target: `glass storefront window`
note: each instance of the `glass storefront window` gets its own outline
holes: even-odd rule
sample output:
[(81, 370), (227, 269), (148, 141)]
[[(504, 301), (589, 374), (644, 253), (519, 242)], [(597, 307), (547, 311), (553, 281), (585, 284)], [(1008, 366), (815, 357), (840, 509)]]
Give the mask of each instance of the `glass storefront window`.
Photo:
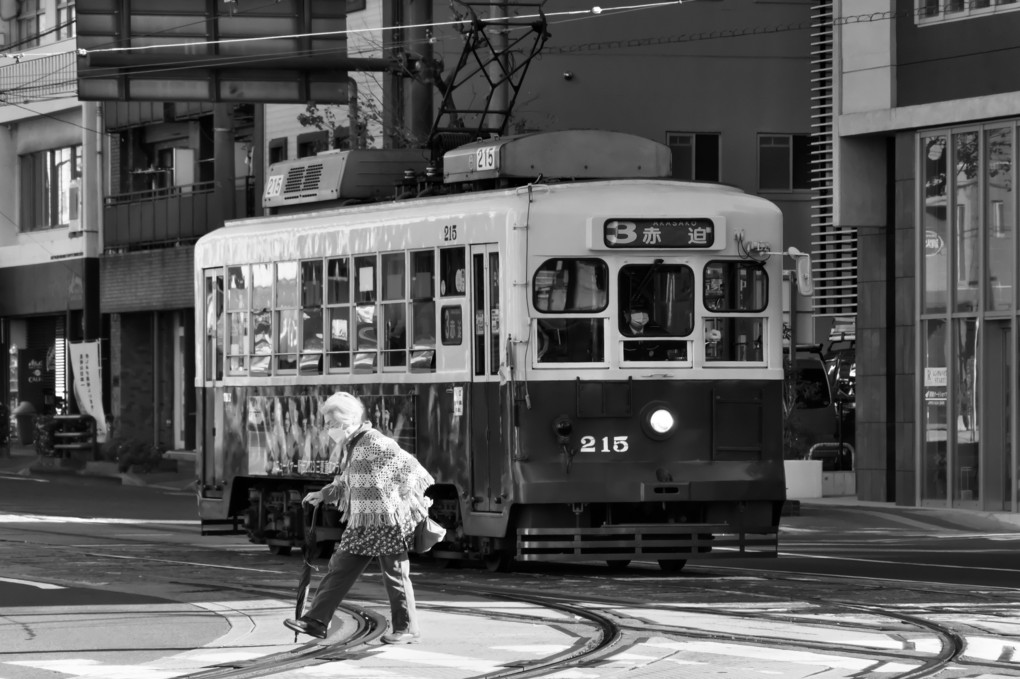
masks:
[(936, 313), (945, 312), (947, 307), (948, 250), (947, 243), (947, 172), (946, 151), (947, 137), (942, 134), (921, 139), (923, 154), (921, 179), (923, 188), (921, 221), (923, 254), (922, 263), (922, 275), (924, 283), (923, 313)]
[(946, 324), (944, 320), (930, 320), (921, 323), (922, 335), (923, 393), (923, 443), (921, 463), (921, 502), (926, 503), (945, 503), (947, 496), (948, 441), (947, 428), (948, 377)]
[(981, 231), (980, 209), (981, 197), (978, 173), (980, 160), (977, 131), (953, 134), (954, 199), (953, 203), (954, 259), (954, 276), (956, 292), (955, 309), (962, 313), (977, 310), (980, 285), (980, 244), (979, 235)]
[(1012, 309), (1014, 297), (1014, 276), (1013, 253), (1015, 246), (1015, 217), (1012, 163), (1013, 157), (1013, 128), (985, 130), (985, 176), (987, 201), (986, 214), (985, 248), (987, 255), (987, 286), (985, 309), (991, 311), (1007, 311)]
[(953, 503), (976, 501), (979, 497), (980, 431), (980, 402), (978, 396), (978, 366), (976, 350), (978, 331), (977, 319), (955, 319), (953, 323), (955, 359), (952, 368), (954, 403), (954, 416), (956, 453), (953, 468)]

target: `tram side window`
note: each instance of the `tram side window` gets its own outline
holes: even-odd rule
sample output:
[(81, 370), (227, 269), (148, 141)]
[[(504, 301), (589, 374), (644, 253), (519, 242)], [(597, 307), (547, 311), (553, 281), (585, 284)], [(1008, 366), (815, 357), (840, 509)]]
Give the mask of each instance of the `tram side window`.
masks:
[(246, 372), (248, 361), (248, 347), (250, 342), (248, 289), (249, 269), (247, 265), (229, 266), (227, 270), (228, 280), (226, 307), (228, 316), (227, 341), (227, 364), (229, 373), (236, 374)]
[(604, 311), (608, 304), (608, 267), (603, 260), (592, 258), (557, 258), (546, 260), (535, 272), (532, 285), (533, 305), (538, 313), (559, 314), (573, 314), (568, 317), (536, 319), (536, 355), (538, 363), (589, 363), (605, 361), (605, 319), (589, 315)]
[(301, 352), (299, 364), (299, 373), (305, 375), (323, 374), (323, 262), (319, 260), (301, 262), (300, 302), (301, 312), (300, 344)]
[[(763, 312), (768, 304), (768, 276), (764, 268), (758, 263), (742, 261), (711, 261), (704, 268), (703, 303), (707, 311), (730, 314)], [(705, 360), (711, 362), (759, 362), (764, 360), (764, 344), (766, 319), (759, 317), (720, 316), (704, 318)]]
[(766, 319), (755, 317), (716, 317), (718, 318), (704, 318), (705, 356), (707, 361), (759, 362), (764, 360), (764, 351), (763, 342)]
[(605, 361), (604, 320), (600, 318), (584, 318), (573, 317), (569, 318), (548, 319), (542, 318), (536, 320), (537, 332), (537, 359), (539, 363), (588, 363)]
[(435, 279), (435, 268), (436, 256), (433, 250), (411, 252), (410, 290), (411, 330), (410, 359), (410, 369), (415, 372), (433, 372), (435, 368), (436, 326)]
[(251, 328), (253, 344), (250, 366), (249, 370), (250, 374), (270, 374), (273, 339), (272, 304), (273, 274), (273, 265), (270, 263), (252, 264)]
[(384, 330), (383, 347), (384, 358), (383, 365), (387, 367), (405, 366), (407, 362), (406, 341), (406, 316), (407, 312), (406, 301), (407, 297), (405, 279), (405, 252), (384, 254), (381, 259), (382, 281), (381, 325)]
[(224, 279), (222, 269), (206, 270), (205, 278), (206, 310), (205, 308), (206, 330), (205, 353), (205, 380), (221, 380), (223, 375), (224, 329), (223, 325), (224, 315), (224, 291), (223, 287)]
[(547, 313), (573, 313), (600, 312), (606, 308), (608, 301), (608, 270), (604, 261), (597, 259), (550, 259), (543, 263), (535, 273), (533, 288), (533, 300), (536, 310)]
[(375, 372), (378, 366), (378, 352), (379, 348), (378, 331), (378, 311), (375, 301), (377, 297), (376, 264), (376, 256), (355, 257), (355, 278), (356, 284), (354, 293), (357, 304), (354, 309), (354, 318), (355, 328), (353, 347), (354, 353), (352, 367), (355, 372)]
[(452, 247), (440, 249), (440, 293), (441, 297), (462, 296), (466, 294), (466, 258), (465, 247)]
[(327, 319), (329, 332), (328, 361), (328, 371), (333, 372), (349, 371), (351, 364), (351, 273), (349, 257), (328, 259), (327, 264), (326, 298), (327, 308)]
[(276, 263), (276, 287), (275, 326), (277, 331), (275, 353), (276, 373), (293, 373), (297, 368), (298, 336), (299, 328), (298, 286), (298, 261)]
[(707, 264), (704, 271), (704, 305), (709, 311), (732, 312), (761, 312), (767, 307), (768, 280), (766, 271), (760, 264), (741, 261), (714, 261)]

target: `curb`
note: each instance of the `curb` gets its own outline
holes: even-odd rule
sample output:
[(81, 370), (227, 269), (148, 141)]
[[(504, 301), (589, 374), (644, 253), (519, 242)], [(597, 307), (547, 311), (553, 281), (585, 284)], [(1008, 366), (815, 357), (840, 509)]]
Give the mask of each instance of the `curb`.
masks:
[(21, 467), (11, 467), (6, 471), (23, 476), (37, 475), (42, 476), (75, 476), (109, 480), (126, 486), (143, 487), (150, 487), (168, 490), (182, 490), (195, 487), (196, 481), (191, 475), (182, 475), (178, 477), (164, 473), (158, 475), (163, 477), (148, 480), (141, 475), (133, 472), (120, 472), (116, 463), (104, 461), (86, 461), (84, 467), (61, 464), (61, 459), (43, 459), (38, 457), (24, 463)]

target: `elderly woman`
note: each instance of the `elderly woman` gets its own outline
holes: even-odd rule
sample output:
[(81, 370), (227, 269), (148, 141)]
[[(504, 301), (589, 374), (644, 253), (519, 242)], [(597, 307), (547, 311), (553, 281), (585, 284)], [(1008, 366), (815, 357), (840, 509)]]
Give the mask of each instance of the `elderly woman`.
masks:
[(338, 391), (326, 400), (321, 409), (330, 436), (338, 447), (346, 447), (346, 462), (332, 483), (306, 496), (304, 502), (316, 505), (325, 502), (337, 504), (347, 524), (338, 547), (332, 556), (312, 602), (302, 617), (284, 623), (289, 629), (325, 639), (329, 622), (340, 603), (371, 560), (377, 558), (391, 607), (392, 632), (383, 636), (382, 641), (389, 644), (417, 643), (420, 639), (407, 551), (416, 525), (426, 518), (431, 499), (423, 494), (435, 481), (412, 455), (401, 449), (395, 441), (372, 428), (372, 424), (365, 420), (365, 407), (355, 395)]

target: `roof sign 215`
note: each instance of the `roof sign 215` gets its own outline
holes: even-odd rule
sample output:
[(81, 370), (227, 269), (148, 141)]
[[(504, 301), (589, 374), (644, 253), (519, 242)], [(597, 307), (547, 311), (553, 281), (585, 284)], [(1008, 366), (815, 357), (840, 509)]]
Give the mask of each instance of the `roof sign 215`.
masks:
[(603, 237), (605, 246), (613, 248), (711, 248), (715, 244), (716, 228), (714, 221), (708, 218), (643, 218), (639, 219), (609, 219), (603, 223)]

